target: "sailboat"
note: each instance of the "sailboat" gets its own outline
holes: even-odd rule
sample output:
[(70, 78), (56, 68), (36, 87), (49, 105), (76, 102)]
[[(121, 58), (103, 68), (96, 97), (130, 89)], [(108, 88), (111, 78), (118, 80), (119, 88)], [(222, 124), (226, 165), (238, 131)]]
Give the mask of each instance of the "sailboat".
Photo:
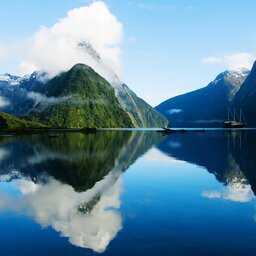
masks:
[[(244, 115), (242, 111), (240, 108), (239, 115), (238, 114), (235, 108), (234, 107), (233, 114), (228, 107), (228, 120), (224, 121), (224, 128), (244, 128), (246, 123)], [(242, 121), (242, 117), (243, 119), (245, 121)], [(230, 117), (231, 115), (231, 119)]]

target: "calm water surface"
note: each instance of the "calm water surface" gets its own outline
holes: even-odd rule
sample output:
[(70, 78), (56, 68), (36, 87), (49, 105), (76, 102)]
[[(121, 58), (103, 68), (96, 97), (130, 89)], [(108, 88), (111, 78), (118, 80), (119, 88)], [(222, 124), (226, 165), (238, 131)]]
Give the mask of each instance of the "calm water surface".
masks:
[(36, 255), (134, 255), (186, 255), (233, 255), (256, 255), (256, 131), (226, 132), (218, 130), (201, 133), (188, 133), (164, 135), (153, 131), (101, 131), (95, 134), (67, 133), (58, 134), (57, 138), (49, 138), (47, 134), (15, 137), (0, 137), (0, 255)]

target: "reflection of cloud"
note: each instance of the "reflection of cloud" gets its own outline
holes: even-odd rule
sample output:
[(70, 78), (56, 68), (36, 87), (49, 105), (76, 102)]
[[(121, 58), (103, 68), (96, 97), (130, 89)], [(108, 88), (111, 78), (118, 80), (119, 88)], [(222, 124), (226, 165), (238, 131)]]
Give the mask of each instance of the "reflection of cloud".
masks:
[(9, 154), (9, 151), (5, 150), (7, 149), (1, 148), (0, 149), (0, 162), (4, 160)]
[(252, 200), (254, 196), (249, 185), (247, 185), (243, 188), (232, 187), (228, 187), (228, 191), (227, 192), (224, 196), (224, 199), (236, 202), (242, 202), (240, 203), (247, 202), (248, 202)]
[[(25, 212), (44, 227), (50, 226), (61, 234), (61, 236), (68, 237), (70, 242), (74, 245), (85, 248), (89, 248), (97, 252), (104, 252), (109, 243), (116, 235), (122, 226), (120, 214), (114, 210), (120, 208), (120, 196), (122, 183), (118, 173), (111, 172), (102, 180), (96, 183), (93, 188), (81, 193), (76, 192), (72, 187), (66, 184), (62, 184), (51, 177), (47, 183), (38, 185), (31, 181), (23, 179), (13, 182), (13, 187), (21, 192), (22, 196), (16, 197), (10, 193), (8, 198), (1, 197), (0, 204), (0, 208), (8, 208), (17, 211)], [(79, 210), (81, 205), (86, 206), (91, 210), (84, 212)]]
[(142, 157), (143, 159), (149, 162), (167, 162), (173, 163), (173, 162), (177, 163), (181, 163), (184, 161), (176, 159), (172, 157), (168, 156), (164, 154), (160, 151), (154, 147), (153, 147)]
[(15, 188), (21, 191), (22, 194), (26, 194), (34, 192), (38, 189), (39, 185), (30, 180), (20, 179), (15, 181), (14, 180), (14, 184), (13, 182)]
[(14, 169), (13, 170), (8, 173), (9, 174), (4, 174), (0, 175), (0, 182), (6, 182), (10, 181), (15, 178), (19, 178), (21, 177), (20, 172)]
[(217, 191), (203, 191), (202, 194), (203, 197), (211, 199), (217, 198), (221, 198), (221, 193)]
[(248, 185), (239, 186), (235, 186), (231, 185), (233, 186), (228, 186), (223, 192), (212, 190), (214, 191), (203, 191), (202, 196), (206, 198), (213, 199), (220, 199), (220, 198), (231, 201), (243, 203), (251, 201), (254, 197), (253, 193), (250, 186)]
[(69, 160), (69, 158), (63, 154), (53, 151), (48, 150), (43, 147), (42, 148), (38, 147), (39, 148), (35, 148), (33, 156), (29, 157), (28, 159), (28, 163), (33, 165), (35, 164), (39, 164), (47, 161), (50, 160), (60, 159), (65, 160)]
[(168, 144), (170, 147), (176, 149), (177, 148), (181, 148), (181, 143), (180, 142), (170, 141)]

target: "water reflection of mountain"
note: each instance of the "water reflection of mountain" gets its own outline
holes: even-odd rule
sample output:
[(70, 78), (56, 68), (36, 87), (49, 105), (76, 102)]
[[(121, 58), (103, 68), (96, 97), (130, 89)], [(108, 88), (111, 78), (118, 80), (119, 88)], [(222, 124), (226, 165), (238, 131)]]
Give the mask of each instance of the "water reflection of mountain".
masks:
[(58, 134), (59, 138), (49, 138), (48, 135), (33, 135), (14, 138), (0, 138), (0, 174), (5, 177), (14, 178), (18, 175), (29, 176), (35, 181), (42, 173), (46, 173), (63, 182), (71, 185), (78, 191), (84, 191), (92, 187), (98, 181), (108, 174), (115, 166), (121, 172), (126, 170), (138, 157), (144, 153), (155, 143), (161, 139), (159, 135), (153, 135), (146, 132), (112, 131), (98, 132), (97, 134), (65, 133)]
[(254, 131), (228, 132), (220, 131), (208, 131), (205, 133), (197, 133), (171, 134), (167, 136), (165, 140), (160, 143), (157, 148), (167, 155), (175, 158), (181, 160), (205, 167), (208, 171), (216, 176), (217, 180), (227, 185), (245, 186), (249, 183), (255, 195), (256, 193), (256, 153), (255, 149), (256, 137), (256, 132)]
[[(50, 139), (47, 135), (36, 135), (17, 137), (0, 137), (0, 181), (9, 183), (11, 188), (7, 194), (0, 195), (0, 209), (8, 209), (28, 215), (43, 227), (51, 227), (63, 236), (68, 238), (71, 244), (84, 248), (89, 248), (99, 253), (104, 252), (110, 242), (122, 228), (122, 219), (118, 210), (121, 204), (120, 197), (122, 189), (122, 179), (121, 174), (139, 157), (161, 140), (161, 135), (147, 132), (111, 131), (92, 134), (70, 133), (58, 133), (59, 137)], [(16, 197), (17, 191), (21, 194)]]

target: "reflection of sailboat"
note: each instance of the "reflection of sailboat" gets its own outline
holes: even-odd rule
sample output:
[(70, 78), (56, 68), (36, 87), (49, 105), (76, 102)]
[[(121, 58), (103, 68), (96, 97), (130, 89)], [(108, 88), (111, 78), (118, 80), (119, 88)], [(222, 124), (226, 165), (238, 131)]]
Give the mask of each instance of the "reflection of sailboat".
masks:
[[(238, 116), (238, 114), (235, 108), (234, 107), (233, 113), (231, 112), (229, 108), (228, 109), (228, 118), (225, 122), (224, 120), (224, 128), (243, 128), (245, 127), (245, 119), (244, 115), (242, 111), (242, 109), (240, 109), (239, 114), (239, 118), (237, 118)], [(244, 121), (242, 121), (242, 117), (243, 119)]]

